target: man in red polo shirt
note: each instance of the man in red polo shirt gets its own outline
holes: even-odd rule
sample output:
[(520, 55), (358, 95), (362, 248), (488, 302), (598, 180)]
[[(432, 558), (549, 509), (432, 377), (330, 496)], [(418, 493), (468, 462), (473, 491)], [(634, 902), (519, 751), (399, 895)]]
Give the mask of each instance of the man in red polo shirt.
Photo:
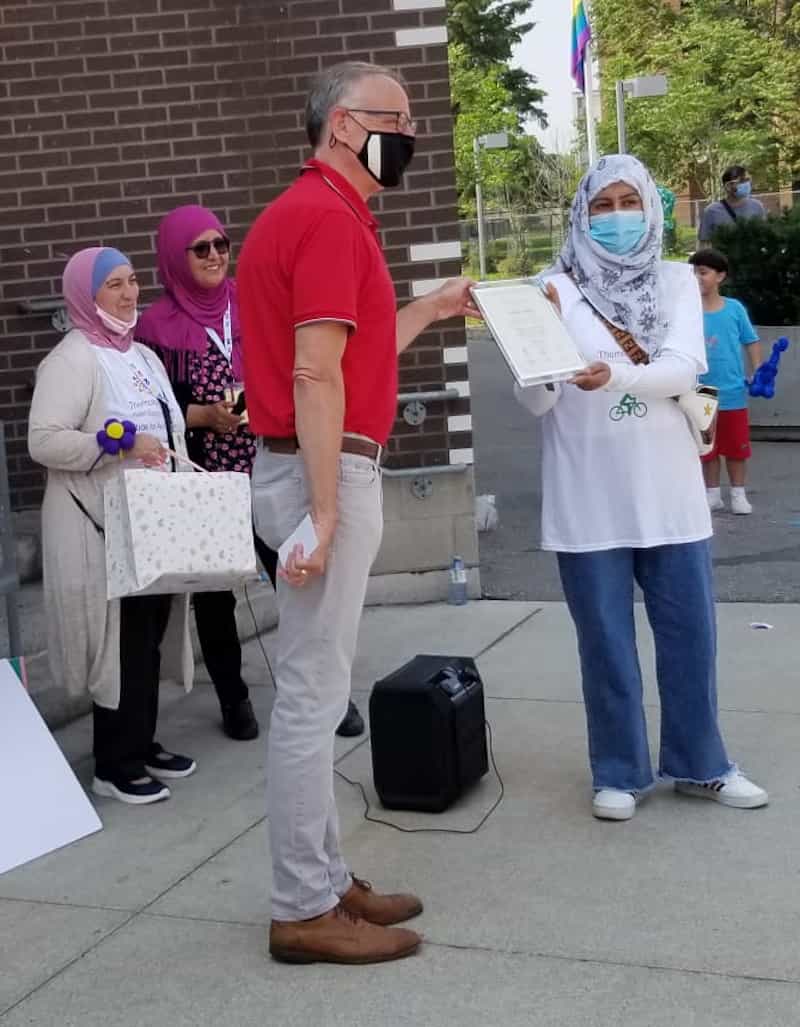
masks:
[(313, 84), (306, 107), (306, 128), (314, 153), (295, 183), (259, 216), (245, 242), (238, 265), (239, 304), (243, 328), (247, 402), (251, 429), (261, 438), (253, 474), (254, 519), (259, 536), (277, 549), (309, 513), (319, 542), (311, 553), (296, 547), (285, 563), (278, 589), (279, 618), (275, 697), (268, 742), (268, 817), (273, 876), (270, 950), (274, 958), (296, 962), (374, 963), (407, 955), (420, 945), (417, 933), (393, 926), (422, 912), (422, 903), (412, 895), (381, 895), (350, 874), (340, 852), (333, 786), (334, 733), (349, 702), (351, 670), (370, 568), (377, 554), (382, 532), (381, 455), (396, 416), (399, 355), (431, 322), (475, 312), (465, 280), (454, 281), (397, 311), (393, 285), (366, 200), (383, 188), (397, 185), (414, 152), (415, 129), (404, 84), (392, 71), (370, 65), (347, 62), (326, 70)]

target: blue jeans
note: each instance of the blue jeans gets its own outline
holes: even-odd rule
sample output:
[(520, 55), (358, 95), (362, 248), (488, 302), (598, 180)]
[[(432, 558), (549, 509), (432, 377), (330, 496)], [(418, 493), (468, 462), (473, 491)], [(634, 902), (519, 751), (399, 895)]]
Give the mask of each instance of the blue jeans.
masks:
[(661, 705), (661, 726), (659, 776), (704, 783), (721, 777), (731, 769), (717, 722), (716, 665), (716, 632), (710, 542), (706, 541), (646, 548), (558, 554), (559, 570), (567, 602), (576, 627), (588, 728), (589, 752), (594, 787), (643, 792), (653, 784), (634, 622), (634, 580), (640, 585), (655, 643), (657, 676)]

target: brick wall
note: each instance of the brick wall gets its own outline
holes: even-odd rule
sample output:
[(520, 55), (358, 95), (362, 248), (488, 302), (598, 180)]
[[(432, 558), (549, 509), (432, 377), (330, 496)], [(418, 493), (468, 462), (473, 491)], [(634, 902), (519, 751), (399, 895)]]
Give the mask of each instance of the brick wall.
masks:
[[(329, 63), (348, 58), (372, 60), (401, 68), (409, 82), (414, 112), (421, 122), (419, 152), (403, 190), (382, 196), (377, 208), (400, 302), (460, 270), (444, 23), (444, 0), (122, 0), (59, 0), (58, 4), (3, 0), (0, 17), (3, 76), (0, 82), (0, 417), (6, 424), (12, 485), (16, 506), (34, 505), (41, 498), (42, 476), (26, 456), (26, 420), (35, 366), (58, 339), (47, 315), (20, 312), (20, 303), (59, 296), (61, 271), (68, 256), (83, 246), (114, 243), (132, 256), (149, 300), (154, 288), (153, 231), (160, 217), (175, 205), (196, 201), (215, 209), (238, 244), (255, 216), (292, 178), (307, 153), (301, 113), (309, 76)], [(393, 466), (472, 461), (464, 325), (454, 322), (428, 332), (402, 360), (402, 390), (438, 389), (455, 382), (463, 399), (430, 405), (425, 423), (415, 428), (399, 420), (390, 446)]]

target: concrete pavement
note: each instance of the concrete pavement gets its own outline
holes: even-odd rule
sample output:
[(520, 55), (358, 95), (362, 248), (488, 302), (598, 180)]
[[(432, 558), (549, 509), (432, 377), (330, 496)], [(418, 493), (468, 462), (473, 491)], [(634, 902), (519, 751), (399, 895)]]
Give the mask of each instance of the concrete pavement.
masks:
[[(497, 348), (485, 332), (471, 331), (469, 346), (470, 373), (475, 450), (476, 493), (495, 493), (500, 521), (498, 531), (480, 536), (481, 576), (484, 596), (501, 599), (562, 599), (555, 556), (540, 550), (541, 459), (539, 422), (512, 399), (512, 379)], [(800, 446), (795, 442), (756, 442), (749, 472), (749, 491), (755, 512), (749, 517), (738, 517), (727, 511), (714, 515), (715, 586), (721, 602), (800, 602)], [(753, 400), (750, 407), (754, 412), (759, 404), (770, 406), (770, 401)]]
[[(720, 607), (722, 719), (732, 756), (772, 794), (768, 809), (741, 813), (659, 789), (628, 824), (600, 823), (590, 816), (583, 716), (570, 620), (560, 603), (478, 602), (463, 606), (381, 607), (366, 611), (353, 684), (363, 710), (373, 681), (420, 651), (478, 655), (506, 800), (478, 834), (403, 834), (364, 821), (361, 799), (352, 787), (336, 781), (345, 847), (355, 872), (384, 888), (414, 887), (427, 901), (419, 926), (427, 938), (421, 954), (402, 963), (360, 968), (281, 966), (268, 961), (265, 942), (269, 911), (264, 812), (264, 744), (228, 742), (220, 733), (213, 690), (202, 682), (188, 699), (169, 689), (163, 695), (160, 739), (198, 758), (198, 774), (175, 785), (169, 802), (137, 810), (98, 799), (105, 831), (0, 878), (0, 1025), (50, 1027), (199, 1027), (224, 1021), (234, 1027), (274, 1025), (409, 1025), (609, 1027), (777, 1027), (797, 1024), (800, 993), (797, 935), (800, 922), (800, 772), (796, 756), (800, 709), (797, 666), (798, 606), (733, 604)], [(375, 812), (403, 826), (470, 829), (494, 801), (499, 787), (492, 773), (453, 809), (440, 816)], [(90, 780), (89, 723), (84, 717), (57, 734), (84, 784)], [(246, 672), (262, 722), (268, 720), (271, 692), (258, 644), (246, 648)], [(339, 740), (339, 768), (364, 783), (374, 804), (368, 746)], [(641, 632), (652, 739), (657, 738), (657, 715), (648, 632)], [(772, 631), (751, 630), (756, 621), (772, 623)]]

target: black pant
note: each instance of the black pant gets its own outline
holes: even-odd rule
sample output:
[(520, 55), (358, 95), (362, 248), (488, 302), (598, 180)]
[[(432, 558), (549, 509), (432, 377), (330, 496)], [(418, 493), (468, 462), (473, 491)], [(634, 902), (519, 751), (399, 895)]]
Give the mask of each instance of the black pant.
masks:
[[(231, 706), (248, 698), (248, 689), (241, 676), (242, 657), (235, 617), (236, 598), (231, 591), (198, 593), (194, 594), (193, 600), (198, 636), (204, 661), (222, 707)], [(254, 535), (256, 551), (274, 587), (276, 583), (277, 553), (268, 547), (258, 536)]]
[(157, 720), (161, 655), (160, 647), (168, 621), (172, 596), (125, 597), (121, 601), (120, 624), (120, 650), (121, 672), (119, 707), (113, 710), (93, 705), (94, 749), (97, 776), (106, 779), (117, 777), (132, 779), (143, 776), (149, 748), (153, 744)]

